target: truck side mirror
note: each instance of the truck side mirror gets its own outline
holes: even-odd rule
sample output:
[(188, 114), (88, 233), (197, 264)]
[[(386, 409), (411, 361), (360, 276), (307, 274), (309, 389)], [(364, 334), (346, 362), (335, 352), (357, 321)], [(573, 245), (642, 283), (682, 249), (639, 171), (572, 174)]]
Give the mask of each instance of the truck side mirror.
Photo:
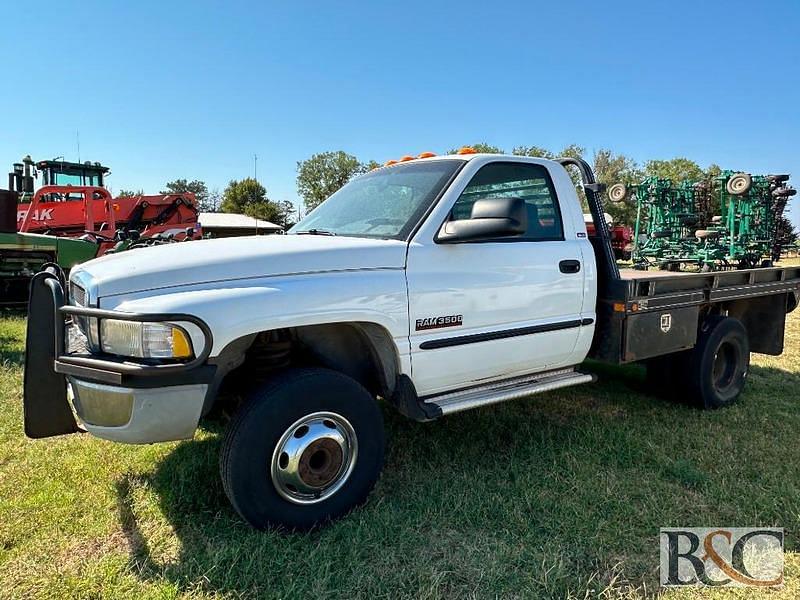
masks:
[(521, 198), (491, 197), (477, 200), (473, 205), (470, 218), (461, 220), (449, 220), (445, 222), (436, 238), (436, 243), (452, 243), (466, 241), (487, 240), (524, 234), (527, 230), (528, 220), (525, 202)]

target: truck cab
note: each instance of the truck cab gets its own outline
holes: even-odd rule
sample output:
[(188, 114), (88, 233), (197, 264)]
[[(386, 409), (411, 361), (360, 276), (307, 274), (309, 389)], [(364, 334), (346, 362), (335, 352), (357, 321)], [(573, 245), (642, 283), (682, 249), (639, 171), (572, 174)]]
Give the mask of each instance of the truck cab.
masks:
[[(468, 148), (455, 155), (408, 157), (355, 178), (283, 236), (209, 240), (151, 248), (100, 258), (73, 269), (68, 282), (54, 267), (40, 273), (32, 280), (24, 397), (26, 433), (37, 438), (86, 430), (99, 437), (133, 444), (192, 438), (201, 418), (226, 399), (226, 389), (239, 389), (222, 449), (221, 474), (227, 495), (240, 515), (254, 527), (308, 528), (342, 515), (366, 499), (380, 472), (385, 444), (378, 398), (413, 420), (424, 422), (467, 409), (594, 381), (580, 366), (588, 356), (616, 364), (641, 361), (668, 386), (687, 381), (686, 395), (705, 408), (722, 407), (738, 399), (747, 377), (750, 350), (781, 353), (785, 314), (798, 304), (800, 268), (660, 276), (620, 271), (615, 262), (601, 197), (603, 189), (585, 162), (473, 153)], [(591, 238), (567, 167), (578, 169), (595, 224)]]
[[(477, 383), (579, 364), (588, 352), (594, 331), (595, 311), (596, 269), (574, 186), (562, 165), (542, 160), (484, 155), (464, 160), (460, 157), (391, 167), (400, 175), (403, 170), (432, 169), (457, 172), (445, 195), (431, 209), (408, 246), (405, 268), (408, 294), (409, 341), (414, 383), (419, 394), (431, 395)], [(495, 232), (461, 229), (495, 221), (502, 227), (505, 211), (518, 219), (519, 227)], [(330, 207), (297, 228), (297, 232), (323, 224)]]

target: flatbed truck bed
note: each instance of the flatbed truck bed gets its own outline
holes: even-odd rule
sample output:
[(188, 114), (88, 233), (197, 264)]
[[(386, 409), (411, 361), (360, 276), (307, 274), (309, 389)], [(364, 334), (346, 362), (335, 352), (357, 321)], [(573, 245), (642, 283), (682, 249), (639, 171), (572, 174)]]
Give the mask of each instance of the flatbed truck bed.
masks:
[(800, 266), (779, 267), (709, 273), (650, 272), (628, 269), (620, 270), (620, 279), (609, 286), (598, 302), (598, 328), (590, 357), (618, 364), (637, 361), (692, 348), (697, 340), (698, 325), (706, 315), (715, 312), (735, 317), (742, 322), (748, 333), (751, 351), (777, 356), (783, 352), (785, 314), (794, 310), (800, 301)]

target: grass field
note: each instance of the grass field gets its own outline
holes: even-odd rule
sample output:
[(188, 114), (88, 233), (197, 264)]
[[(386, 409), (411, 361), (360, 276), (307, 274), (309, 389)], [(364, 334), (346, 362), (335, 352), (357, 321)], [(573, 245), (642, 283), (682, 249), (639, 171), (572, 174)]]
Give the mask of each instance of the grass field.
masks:
[[(228, 505), (217, 475), (217, 454), (223, 422), (206, 423), (193, 441), (149, 446), (114, 445), (82, 434), (33, 442), (21, 434), (21, 383), (25, 319), (7, 315), (0, 318), (0, 598), (351, 597), (387, 598), (514, 597), (536, 598), (637, 597), (658, 594), (658, 529), (663, 526), (781, 526), (787, 529), (787, 586), (780, 592), (762, 592), (768, 598), (800, 598), (800, 443), (800, 311), (790, 316), (786, 352), (781, 358), (756, 355), (747, 391), (734, 408), (704, 413), (645, 394), (639, 369), (603, 369), (600, 383), (452, 416), (431, 424), (415, 424), (385, 410), (389, 444), (384, 474), (368, 504), (341, 521), (311, 534), (257, 533), (246, 527)], [(754, 591), (683, 591), (667, 597), (753, 597)]]

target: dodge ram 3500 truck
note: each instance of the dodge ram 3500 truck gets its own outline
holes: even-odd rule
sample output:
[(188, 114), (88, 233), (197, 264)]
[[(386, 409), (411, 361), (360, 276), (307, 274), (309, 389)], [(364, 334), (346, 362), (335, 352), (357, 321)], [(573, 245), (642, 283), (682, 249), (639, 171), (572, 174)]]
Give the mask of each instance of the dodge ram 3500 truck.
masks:
[[(366, 498), (383, 468), (384, 434), (378, 397), (413, 420), (428, 421), (463, 410), (593, 381), (579, 366), (588, 357), (616, 364), (644, 361), (654, 380), (684, 388), (683, 396), (708, 409), (728, 405), (740, 395), (748, 373), (750, 352), (781, 354), (786, 314), (798, 305), (800, 267), (697, 273), (620, 271), (613, 257), (601, 196), (603, 190), (585, 161), (479, 154), (411, 159), (356, 177), (283, 236), (209, 240), (150, 248), (99, 258), (73, 269), (68, 283), (53, 266), (35, 275), (31, 290), (24, 386), (24, 419), (27, 436), (38, 438), (85, 430), (101, 438), (132, 444), (192, 438), (200, 419), (214, 407), (221, 385), (233, 382), (249, 390), (230, 421), (221, 449), (221, 476), (230, 502), (253, 527), (307, 528), (343, 514)], [(588, 236), (578, 195), (565, 166), (580, 170), (596, 234)]]

